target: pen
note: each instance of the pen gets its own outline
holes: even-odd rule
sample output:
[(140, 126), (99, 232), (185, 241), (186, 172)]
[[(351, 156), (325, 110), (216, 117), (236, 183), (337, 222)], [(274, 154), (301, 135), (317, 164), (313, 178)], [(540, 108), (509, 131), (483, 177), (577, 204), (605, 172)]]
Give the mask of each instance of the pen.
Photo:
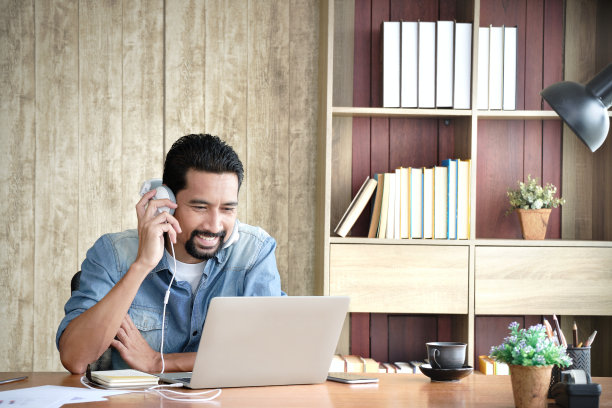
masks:
[(591, 346), (594, 340), (597, 333), (596, 329), (588, 338), (585, 343), (584, 346), (587, 347)]
[(23, 377), (9, 378), (11, 379), (0, 380), (0, 384), (4, 384), (8, 383), (15, 382), (27, 379), (29, 377), (25, 376), (21, 376)]
[(578, 346), (578, 342), (577, 325), (575, 321), (574, 322), (572, 331), (573, 333), (573, 346), (576, 347)]

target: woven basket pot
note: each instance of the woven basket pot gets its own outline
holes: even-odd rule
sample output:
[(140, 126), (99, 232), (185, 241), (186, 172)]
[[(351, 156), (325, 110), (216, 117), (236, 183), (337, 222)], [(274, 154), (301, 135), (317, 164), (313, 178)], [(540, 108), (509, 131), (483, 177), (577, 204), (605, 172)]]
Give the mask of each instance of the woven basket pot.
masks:
[(527, 240), (541, 240), (545, 239), (549, 217), (552, 209), (541, 209), (537, 210), (531, 209), (517, 209), (516, 211), (518, 215), (521, 227), (523, 238)]
[(510, 365), (510, 370), (512, 387), (515, 405), (518, 408), (547, 408), (547, 398), (551, 377), (552, 365), (546, 366), (530, 366)]

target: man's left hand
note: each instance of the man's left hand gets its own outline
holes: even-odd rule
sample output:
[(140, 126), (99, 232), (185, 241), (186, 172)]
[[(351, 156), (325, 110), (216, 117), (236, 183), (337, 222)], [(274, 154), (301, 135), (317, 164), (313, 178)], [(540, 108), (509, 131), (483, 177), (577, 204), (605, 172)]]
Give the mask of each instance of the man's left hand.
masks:
[(161, 371), (161, 358), (160, 353), (153, 350), (146, 341), (129, 316), (126, 314), (117, 333), (115, 338), (111, 344), (120, 354), (124, 361), (132, 368), (141, 371), (151, 373), (157, 373)]

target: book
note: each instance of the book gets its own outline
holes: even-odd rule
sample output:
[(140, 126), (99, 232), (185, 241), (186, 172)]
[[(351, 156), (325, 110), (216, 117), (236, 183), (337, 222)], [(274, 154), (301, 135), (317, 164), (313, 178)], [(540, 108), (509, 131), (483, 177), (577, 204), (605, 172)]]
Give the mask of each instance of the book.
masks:
[(455, 22), (455, 33), (454, 37), (455, 41), (454, 64), (453, 93), (453, 109), (470, 109), (471, 105), (471, 73), (472, 51), (472, 23), (463, 23)]
[(409, 108), (413, 108), (417, 107), (418, 74), (418, 22), (401, 22), (401, 73), (400, 77), (401, 89), (401, 98), (400, 96), (401, 107)]
[(478, 53), (478, 61), (477, 98), (477, 108), (480, 109), (485, 110), (489, 108), (489, 51), (489, 27), (479, 27), (478, 35), (479, 40)]
[(395, 210), (396, 190), (395, 173), (385, 173), (385, 180), (389, 178), (389, 196), (388, 200), (387, 223), (386, 233), (384, 238), (393, 239), (395, 232)]
[(413, 368), (413, 372), (416, 374), (421, 373), (420, 366), (424, 363), (420, 361), (410, 361), (410, 365), (411, 364)]
[(390, 185), (390, 177), (388, 177), (390, 173), (385, 173), (383, 180), (383, 193), (381, 205), (378, 235), (376, 236), (379, 238), (386, 238), (387, 220), (388, 216)]
[(517, 69), (517, 27), (503, 27), (503, 38), (503, 107), (504, 110), (516, 110), (516, 91)]
[(436, 82), (435, 86), (436, 94), (436, 107), (447, 107), (449, 108), (453, 106), (453, 87), (454, 31), (454, 21), (437, 21), (436, 26)]
[(378, 233), (381, 209), (383, 188), (384, 188), (384, 181), (383, 183), (384, 174), (377, 174), (373, 176), (377, 182), (377, 187), (373, 207), (369, 230), (368, 234), (368, 238), (376, 238)]
[(436, 23), (419, 21), (418, 26), (418, 108), (435, 108), (435, 91), (436, 87), (435, 80), (435, 71), (436, 67), (435, 60), (436, 36)]
[(379, 363), (375, 360), (371, 358), (369, 358), (361, 357), (364, 367), (364, 372), (372, 373), (376, 373), (379, 372)]
[(336, 227), (334, 231), (336, 234), (342, 237), (346, 237), (346, 236), (355, 223), (370, 199), (376, 188), (377, 182), (368, 176), (355, 196)]
[(330, 364), (329, 372), (344, 372), (346, 371), (345, 362), (341, 355), (334, 355)]
[(364, 363), (360, 356), (353, 355), (344, 355), (342, 356), (345, 362), (346, 372), (364, 372)]
[(457, 160), (447, 159), (442, 162), (442, 165), (448, 168), (447, 199), (448, 206), (447, 215), (447, 239), (457, 239), (457, 169), (458, 165)]
[(457, 175), (457, 239), (469, 239), (470, 221), (470, 207), (469, 203), (470, 191), (470, 170), (471, 160), (458, 160)]
[(410, 214), (411, 219), (410, 223), (411, 231), (411, 238), (423, 238), (423, 216), (422, 212), (423, 198), (422, 194), (423, 194), (422, 188), (423, 182), (423, 173), (421, 168), (411, 168), (410, 188), (410, 201), (411, 205)]
[(422, 201), (422, 218), (423, 222), (422, 233), (424, 239), (433, 239), (433, 229), (434, 195), (433, 188), (434, 190), (433, 168), (423, 168)]
[(402, 192), (401, 185), (401, 170), (396, 168), (395, 175), (395, 199), (394, 232), (393, 239), (400, 239), (401, 217)]
[(414, 372), (413, 367), (410, 363), (406, 362), (395, 362), (394, 364), (397, 368), (396, 372), (398, 373), (405, 374), (413, 374)]
[(409, 190), (410, 186), (410, 168), (405, 168), (401, 167), (400, 170), (400, 202), (400, 239), (406, 239), (410, 237), (410, 194)]
[(382, 39), (383, 43), (382, 50), (382, 68), (383, 76), (382, 80), (383, 84), (382, 88), (383, 94), (383, 107), (400, 107), (400, 22), (391, 22), (387, 21), (382, 23)]
[(132, 369), (122, 369), (120, 370), (94, 371), (91, 372), (91, 380), (105, 387), (113, 388), (149, 387), (147, 386), (157, 385), (159, 381), (158, 377), (147, 373)]
[(385, 368), (387, 373), (396, 373), (397, 371), (397, 367), (394, 365), (390, 363), (382, 363)]
[(502, 110), (503, 72), (503, 27), (496, 27), (490, 26), (489, 47), (489, 110)]
[(510, 375), (509, 367), (508, 364), (498, 361), (494, 360), (494, 371), (495, 375)]
[(494, 375), (494, 362), (492, 359), (485, 355), (480, 355), (479, 358), (479, 371), (486, 375)]
[(434, 239), (443, 239), (447, 238), (447, 228), (448, 206), (448, 167), (436, 166), (434, 170)]

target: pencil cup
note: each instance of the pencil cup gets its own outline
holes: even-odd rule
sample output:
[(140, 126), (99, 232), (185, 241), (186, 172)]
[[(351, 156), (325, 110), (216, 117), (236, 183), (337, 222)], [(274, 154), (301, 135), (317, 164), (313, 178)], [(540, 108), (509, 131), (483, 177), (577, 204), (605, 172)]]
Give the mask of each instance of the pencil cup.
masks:
[(553, 366), (550, 387), (560, 381), (561, 371), (577, 369), (582, 370), (585, 372), (588, 378), (591, 376), (591, 354), (590, 356), (591, 346), (586, 347), (567, 347), (567, 352), (572, 360), (572, 364), (568, 367)]

